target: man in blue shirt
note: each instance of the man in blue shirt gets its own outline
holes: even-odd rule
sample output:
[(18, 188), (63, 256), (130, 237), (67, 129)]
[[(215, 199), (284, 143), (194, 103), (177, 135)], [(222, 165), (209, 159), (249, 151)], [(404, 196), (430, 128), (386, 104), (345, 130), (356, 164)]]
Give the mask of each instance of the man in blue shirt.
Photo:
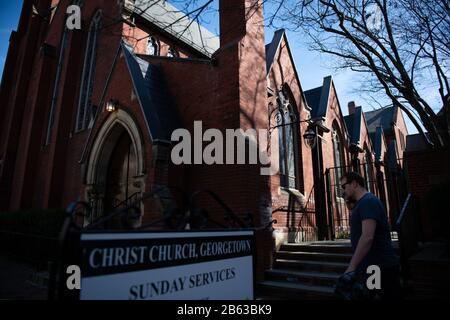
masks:
[(393, 250), (387, 217), (382, 202), (374, 195), (365, 189), (365, 182), (363, 177), (357, 173), (353, 172), (349, 172), (341, 178), (341, 186), (344, 191), (344, 197), (347, 201), (354, 202), (354, 206), (352, 210), (350, 220), (351, 228), (350, 232), (353, 255), (345, 274), (350, 275), (355, 273), (367, 276), (367, 268), (372, 265), (378, 266), (381, 271), (381, 289), (379, 293), (382, 299), (392, 299), (400, 295), (400, 274), (399, 259)]

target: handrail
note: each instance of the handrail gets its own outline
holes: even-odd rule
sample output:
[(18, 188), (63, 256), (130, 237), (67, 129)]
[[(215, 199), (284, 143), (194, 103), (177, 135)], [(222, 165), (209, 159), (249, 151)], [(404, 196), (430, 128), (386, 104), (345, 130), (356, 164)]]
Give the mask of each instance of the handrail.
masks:
[[(303, 213), (306, 214), (308, 213), (309, 207), (314, 191), (314, 186), (312, 187), (307, 200), (304, 207)], [(303, 231), (303, 227), (302, 222), (303, 214), (299, 221), (298, 227)]]
[(147, 194), (143, 193), (141, 197), (137, 198), (135, 201), (131, 202), (124, 207), (120, 209), (116, 209), (108, 215), (104, 216), (85, 227), (85, 229), (90, 229), (99, 225), (107, 221), (115, 216), (117, 216), (125, 213), (129, 210), (137, 207), (138, 203), (139, 204), (146, 199), (153, 197), (156, 193), (161, 191), (162, 190), (158, 188)]
[(131, 199), (135, 197), (139, 194), (141, 194), (141, 192), (136, 192), (134, 193), (127, 198), (116, 204), (113, 208), (114, 209), (118, 208), (119, 207), (125, 203), (126, 203)]
[[(98, 226), (116, 216), (124, 214), (131, 209), (135, 209), (139, 203), (153, 196), (162, 191), (162, 189), (158, 188), (147, 194), (143, 193), (141, 197), (137, 197), (135, 201), (126, 201), (133, 197), (134, 197), (136, 193), (120, 203), (126, 203), (126, 206), (120, 208), (120, 204), (116, 206), (110, 214), (103, 216), (83, 228), (86, 229), (92, 229)], [(195, 197), (202, 193), (206, 193), (216, 201), (225, 211), (226, 215), (226, 219), (231, 218), (232, 222), (243, 228), (248, 228), (252, 226), (251, 219), (253, 217), (249, 216), (250, 223), (246, 223), (237, 215), (230, 208), (216, 193), (206, 189), (194, 192), (189, 199), (189, 214), (191, 215), (197, 208), (195, 205)], [(88, 203), (81, 201), (77, 201), (76, 203), (72, 203), (67, 210), (73, 215), (78, 205), (82, 205), (85, 211), (90, 211), (91, 207)], [(210, 218), (209, 220), (222, 227), (226, 227)], [(168, 218), (164, 217), (156, 222), (162, 222)]]
[(243, 220), (233, 212), (217, 194), (212, 191), (207, 189), (202, 189), (204, 190), (199, 190), (193, 193), (190, 198), (189, 205), (191, 212), (195, 209), (194, 206), (195, 202), (194, 201), (197, 196), (202, 193), (206, 193), (207, 194), (215, 200), (225, 211), (227, 215), (226, 217), (230, 217), (231, 218), (233, 222), (237, 223), (240, 227), (245, 228), (249, 227), (251, 225), (247, 225)]
[(396, 222), (395, 228), (397, 232), (398, 231), (408, 211), (407, 210), (411, 202), (412, 197), (412, 193), (408, 193), (407, 197), (400, 212), (400, 214)]
[(309, 208), (309, 204), (311, 203), (312, 196), (313, 198), (314, 190), (314, 186), (312, 187), (307, 200), (305, 206), (305, 210), (306, 212)]

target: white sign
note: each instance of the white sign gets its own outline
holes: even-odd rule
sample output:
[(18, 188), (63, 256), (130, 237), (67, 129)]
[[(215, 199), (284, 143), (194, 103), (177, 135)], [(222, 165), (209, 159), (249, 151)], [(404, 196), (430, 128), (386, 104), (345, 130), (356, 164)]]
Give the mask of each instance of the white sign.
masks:
[(168, 233), (154, 232), (110, 233), (85, 233), (81, 234), (82, 258), (82, 272), (80, 300), (210, 300), (253, 300), (254, 292), (253, 256), (255, 248), (253, 231), (212, 231), (196, 232), (172, 232)]

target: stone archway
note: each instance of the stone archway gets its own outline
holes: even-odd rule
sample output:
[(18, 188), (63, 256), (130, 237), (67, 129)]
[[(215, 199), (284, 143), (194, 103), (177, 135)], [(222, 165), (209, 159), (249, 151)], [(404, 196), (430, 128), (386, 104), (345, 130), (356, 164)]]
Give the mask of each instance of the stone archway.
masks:
[[(87, 224), (99, 217), (109, 212), (132, 196), (144, 192), (145, 188), (145, 180), (144, 153), (142, 140), (140, 131), (135, 122), (129, 114), (122, 110), (118, 110), (110, 115), (99, 131), (96, 138), (93, 143), (88, 162), (86, 181), (86, 198), (91, 204), (93, 213), (89, 220), (84, 222)], [(143, 212), (143, 203), (139, 209)], [(134, 224), (139, 224), (141, 221), (135, 221)]]

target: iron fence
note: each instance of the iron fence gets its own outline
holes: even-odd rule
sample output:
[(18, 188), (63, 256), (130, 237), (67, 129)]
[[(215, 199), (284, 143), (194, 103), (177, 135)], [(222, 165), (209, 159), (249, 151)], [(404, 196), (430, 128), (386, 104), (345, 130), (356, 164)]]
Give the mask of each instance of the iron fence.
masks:
[(310, 242), (318, 240), (318, 233), (316, 219), (315, 201), (314, 192), (314, 187), (312, 187), (305, 205), (304, 206), (301, 211), (302, 213), (299, 222), (297, 230), (297, 234), (296, 238), (298, 242)]
[[(388, 221), (392, 229), (400, 212), (401, 206), (406, 197), (407, 191), (406, 183), (403, 171), (399, 166), (380, 166), (379, 164), (365, 163), (359, 163), (357, 171), (364, 177), (367, 190), (377, 196), (382, 201), (388, 217)], [(340, 180), (346, 172), (355, 171), (354, 166), (329, 167), (325, 173), (327, 200), (327, 227), (331, 235), (331, 239), (342, 239), (349, 238), (350, 234), (350, 211), (343, 197), (343, 191), (341, 187)], [(402, 159), (397, 159), (397, 163), (401, 163)]]

